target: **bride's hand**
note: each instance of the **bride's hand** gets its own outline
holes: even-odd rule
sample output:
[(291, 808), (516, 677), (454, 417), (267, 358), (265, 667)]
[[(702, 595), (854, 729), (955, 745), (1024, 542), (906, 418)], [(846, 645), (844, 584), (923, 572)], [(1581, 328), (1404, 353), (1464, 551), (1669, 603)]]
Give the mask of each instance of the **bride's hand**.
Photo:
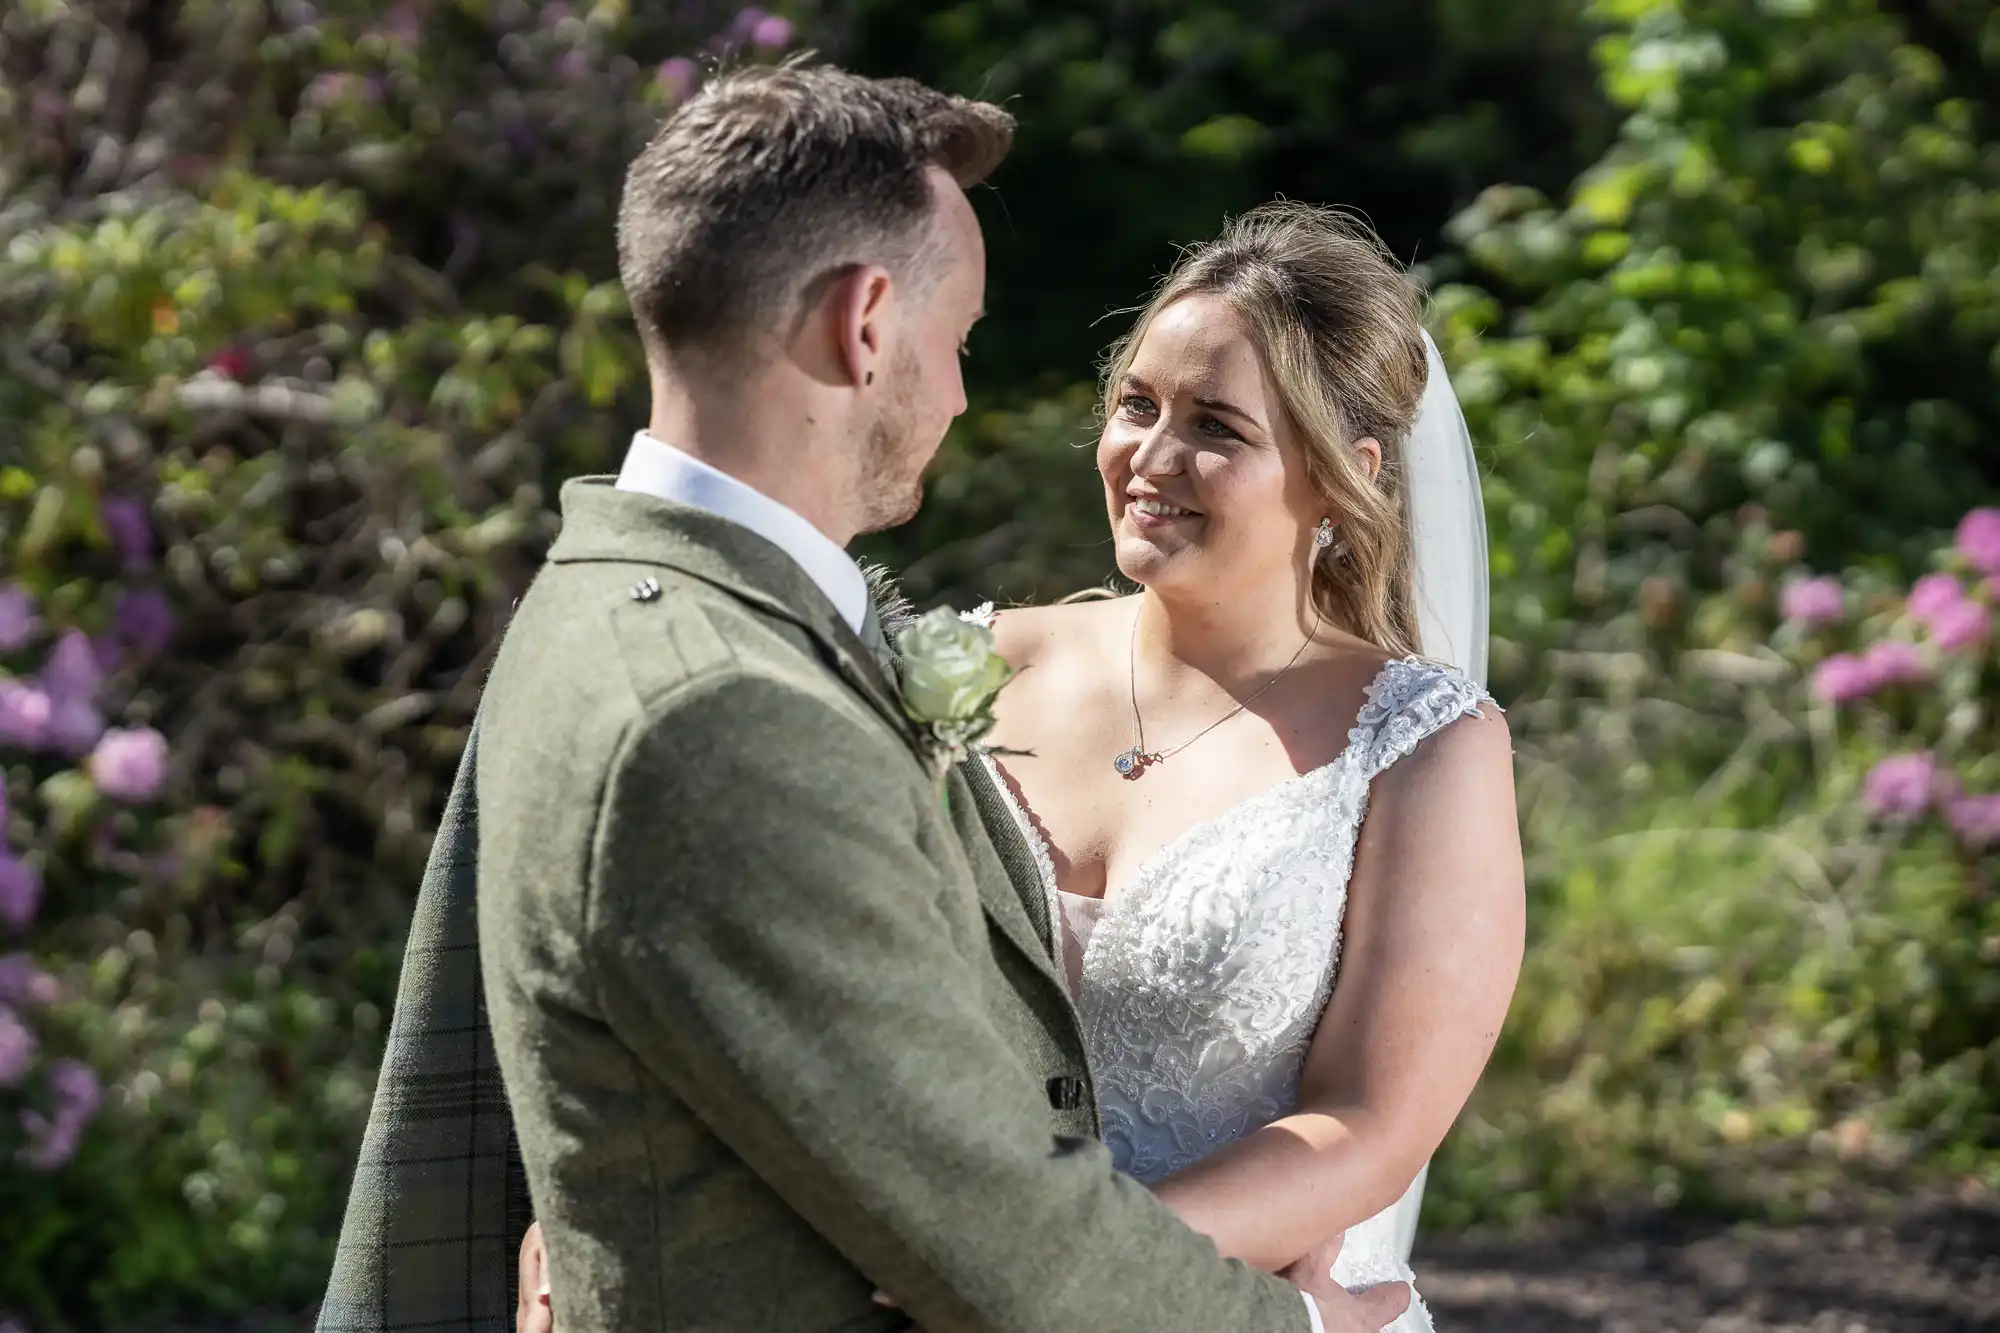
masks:
[(518, 1261), (519, 1292), (515, 1333), (553, 1333), (553, 1314), (547, 1274), (547, 1258), (540, 1226), (537, 1220), (531, 1224), (523, 1239)]
[(1319, 1305), (1326, 1333), (1376, 1333), (1394, 1323), (1410, 1305), (1413, 1293), (1407, 1284), (1393, 1282), (1350, 1291), (1334, 1280), (1331, 1274), (1345, 1238), (1342, 1232), (1290, 1265), (1278, 1275), (1307, 1293)]
[(1333, 1238), (1316, 1247), (1277, 1275), (1317, 1298), (1343, 1289), (1331, 1279), (1331, 1271), (1342, 1247), (1345, 1233), (1337, 1233)]

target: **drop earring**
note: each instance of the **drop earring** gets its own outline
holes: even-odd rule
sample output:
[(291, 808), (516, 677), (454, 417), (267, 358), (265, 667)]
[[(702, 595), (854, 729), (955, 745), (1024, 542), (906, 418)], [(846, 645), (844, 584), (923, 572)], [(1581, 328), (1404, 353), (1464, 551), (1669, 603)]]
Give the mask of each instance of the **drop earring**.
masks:
[(1329, 518), (1323, 518), (1314, 530), (1314, 541), (1316, 549), (1323, 550), (1332, 546), (1335, 539), (1333, 521)]

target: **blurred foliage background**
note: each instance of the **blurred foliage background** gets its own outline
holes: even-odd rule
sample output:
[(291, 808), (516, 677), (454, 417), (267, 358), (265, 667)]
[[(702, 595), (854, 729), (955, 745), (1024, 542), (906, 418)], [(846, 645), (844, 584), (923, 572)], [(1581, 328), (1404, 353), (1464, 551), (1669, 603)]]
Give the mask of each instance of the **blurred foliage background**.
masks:
[(1111, 572), (1089, 444), (1094, 359), (1181, 244), (1273, 194), (1357, 207), (1433, 286), (1433, 325), (1483, 455), (1493, 547), (1496, 693), (1512, 708), (1530, 872), (1532, 951), (1499, 1056), (1432, 1174), (1427, 1227), (1636, 1207), (1794, 1212), (1871, 1185), (2000, 1189), (2000, 775), (1990, 637), (2000, 552), (2000, 10), (1979, 0), (1314, 0), (663, 5), (614, 0), (14, 0), (0, 12), (0, 773), (0, 1316), (33, 1329), (292, 1316), (318, 1298), (368, 1101), (420, 865), (502, 621), (552, 535), (555, 484), (612, 465), (645, 407), (637, 352), (614, 276), (611, 219), (624, 162), (717, 60), (770, 60), (802, 48), (1007, 102), (1022, 120), (1016, 153), (978, 202), (992, 249), (988, 318), (973, 338), (972, 395), (915, 523), (867, 543), (921, 601), (1049, 598)]

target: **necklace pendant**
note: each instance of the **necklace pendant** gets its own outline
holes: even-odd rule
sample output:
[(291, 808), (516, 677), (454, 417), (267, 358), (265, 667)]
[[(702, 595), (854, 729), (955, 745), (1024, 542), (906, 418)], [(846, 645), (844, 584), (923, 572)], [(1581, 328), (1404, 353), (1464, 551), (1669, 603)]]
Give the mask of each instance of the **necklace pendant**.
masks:
[(1116, 756), (1112, 762), (1115, 770), (1120, 776), (1129, 780), (1138, 777), (1150, 761), (1150, 757), (1135, 746)]

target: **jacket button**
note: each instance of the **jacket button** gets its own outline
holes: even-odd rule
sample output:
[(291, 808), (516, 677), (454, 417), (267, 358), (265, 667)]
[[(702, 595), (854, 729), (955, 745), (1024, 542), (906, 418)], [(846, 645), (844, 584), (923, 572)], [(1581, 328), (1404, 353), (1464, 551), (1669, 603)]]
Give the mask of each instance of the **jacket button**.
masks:
[(1049, 1103), (1053, 1109), (1067, 1111), (1079, 1109), (1084, 1105), (1084, 1080), (1078, 1077), (1065, 1075), (1048, 1079), (1046, 1087)]

